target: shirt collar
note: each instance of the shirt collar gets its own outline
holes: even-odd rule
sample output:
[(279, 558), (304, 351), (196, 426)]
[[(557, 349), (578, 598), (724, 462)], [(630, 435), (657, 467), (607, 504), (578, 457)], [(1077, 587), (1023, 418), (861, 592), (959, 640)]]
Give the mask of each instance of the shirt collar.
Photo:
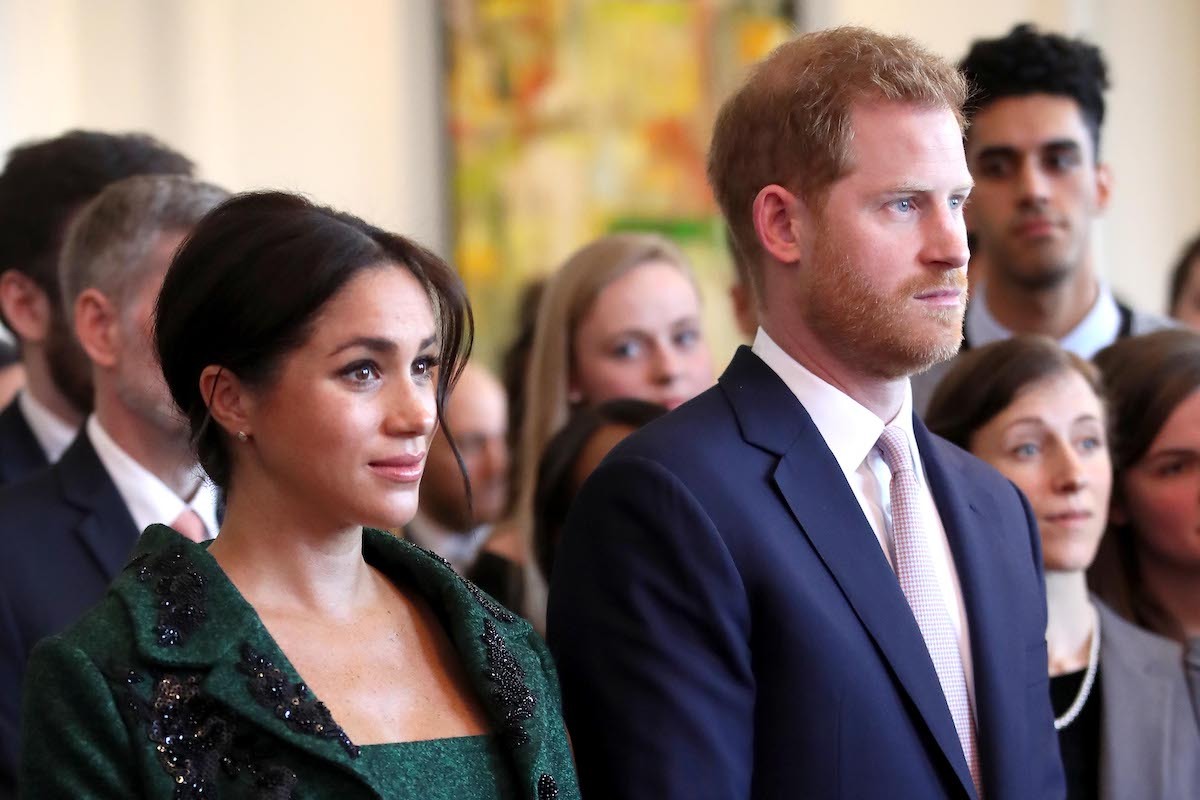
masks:
[(482, 525), (465, 532), (454, 531), (441, 525), (426, 515), (418, 513), (407, 527), (407, 537), (416, 544), (431, 550), (449, 561), (460, 571), (472, 563), (490, 531), (490, 526)]
[[(1063, 348), (1085, 359), (1089, 359), (1118, 338), (1121, 324), (1120, 310), (1111, 289), (1106, 282), (1100, 281), (1096, 301), (1082, 320), (1058, 342)], [(1014, 334), (1000, 324), (991, 314), (986, 302), (986, 283), (980, 283), (973, 291), (973, 296), (966, 313), (965, 329), (967, 338), (973, 348), (993, 342), (1009, 338)]]
[(17, 401), (22, 414), (50, 463), (57, 463), (78, 433), (78, 429), (64, 422), (39, 401), (27, 390), (22, 390), (18, 395)]
[[(876, 445), (886, 425), (877, 415), (835, 387), (818, 377), (780, 348), (760, 326), (751, 350), (780, 377), (805, 408), (844, 473), (848, 476), (856, 471)], [(904, 399), (896, 417), (888, 424), (898, 426), (904, 431), (911, 450), (915, 451), (914, 443), (911, 383), (906, 381)], [(919, 459), (914, 458), (918, 477), (922, 475)]]
[(218, 529), (216, 514), (217, 498), (216, 491), (210, 481), (197, 471), (199, 480), (198, 487), (190, 501), (183, 500), (173, 490), (120, 447), (104, 429), (94, 414), (86, 423), (86, 432), (100, 460), (126, 505), (139, 532), (156, 523), (170, 525), (188, 506), (198, 514), (212, 537)]

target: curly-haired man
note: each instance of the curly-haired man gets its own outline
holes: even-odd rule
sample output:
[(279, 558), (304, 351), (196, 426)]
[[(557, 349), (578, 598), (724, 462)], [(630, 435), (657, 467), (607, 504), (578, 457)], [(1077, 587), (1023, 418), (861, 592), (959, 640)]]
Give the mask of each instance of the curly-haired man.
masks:
[[(972, 88), (966, 111), (970, 123), (966, 137), (966, 157), (976, 185), (966, 210), (967, 222), (988, 271), (975, 288), (964, 324), (964, 349), (1022, 333), (1038, 333), (1057, 339), (1067, 349), (1086, 359), (1121, 336), (1145, 333), (1168, 324), (1161, 318), (1137, 312), (1119, 302), (1097, 274), (1091, 226), (1108, 205), (1112, 181), (1110, 169), (1100, 158), (1101, 133), (1105, 112), (1104, 90), (1109, 86), (1108, 71), (1100, 49), (1088, 43), (1020, 24), (1003, 38), (976, 41), (959, 66)], [(913, 381), (915, 403), (921, 411), (948, 364), (941, 364)]]

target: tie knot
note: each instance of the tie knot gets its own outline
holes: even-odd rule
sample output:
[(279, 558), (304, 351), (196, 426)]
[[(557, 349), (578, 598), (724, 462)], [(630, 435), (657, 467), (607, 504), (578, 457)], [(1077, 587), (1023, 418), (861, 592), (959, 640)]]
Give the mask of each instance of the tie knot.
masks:
[(896, 426), (889, 426), (884, 429), (877, 442), (885, 462), (894, 477), (903, 472), (912, 472), (912, 461), (907, 438), (902, 429)]

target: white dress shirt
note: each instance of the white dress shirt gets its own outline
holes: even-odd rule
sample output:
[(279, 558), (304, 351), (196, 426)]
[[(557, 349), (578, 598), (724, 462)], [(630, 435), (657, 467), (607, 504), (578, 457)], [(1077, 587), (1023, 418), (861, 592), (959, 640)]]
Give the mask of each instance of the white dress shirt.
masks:
[(418, 512), (412, 521), (405, 527), (406, 537), (415, 544), (432, 551), (446, 559), (461, 575), (472, 566), (492, 529), (492, 525), (481, 525), (472, 530), (465, 532), (454, 531), (438, 524), (427, 516)]
[(18, 407), (51, 465), (58, 462), (78, 433), (77, 428), (64, 422), (37, 400), (26, 390), (21, 390), (17, 397)]
[(188, 507), (195, 511), (207, 529), (210, 538), (214, 537), (219, 529), (216, 517), (217, 490), (197, 466), (198, 487), (190, 500), (186, 501), (122, 449), (103, 428), (94, 414), (86, 422), (86, 432), (99, 458), (124, 501), (139, 532), (154, 523), (169, 525)]
[[(1063, 348), (1085, 359), (1090, 359), (1100, 350), (1117, 340), (1121, 326), (1121, 317), (1118, 305), (1110, 287), (1105, 282), (1100, 282), (1097, 299), (1083, 319), (1058, 342)], [(1013, 333), (998, 322), (987, 309), (986, 282), (982, 282), (972, 290), (971, 301), (967, 309), (964, 326), (966, 338), (973, 348), (1013, 337)]]
[(959, 579), (943, 524), (926, 479), (913, 432), (912, 389), (906, 384), (904, 401), (895, 418), (887, 423), (843, 392), (815, 375), (785, 352), (760, 327), (751, 350), (779, 376), (802, 404), (835, 458), (876, 537), (889, 564), (895, 571), (894, 548), (891, 532), (890, 471), (876, 444), (886, 425), (894, 425), (903, 431), (908, 442), (921, 495), (922, 511), (931, 549), (930, 554), (940, 591), (957, 637), (970, 700), (974, 710), (974, 686), (969, 630)]

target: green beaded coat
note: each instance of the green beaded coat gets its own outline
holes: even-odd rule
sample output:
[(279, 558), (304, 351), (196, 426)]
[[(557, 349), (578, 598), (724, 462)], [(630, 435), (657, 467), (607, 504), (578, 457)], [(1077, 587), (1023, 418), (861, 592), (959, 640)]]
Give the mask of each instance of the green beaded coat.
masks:
[(100, 604), (68, 631), (39, 643), (31, 656), (25, 690), (20, 788), (22, 797), (52, 800), (59, 798), (176, 798), (183, 800), (206, 798), (369, 798), (578, 800), (578, 789), (560, 709), (559, 687), (547, 649), (530, 625), (460, 578), (437, 556), (382, 532), (364, 532), (364, 558), (397, 584), (418, 592), (438, 614), (492, 723), (493, 736), (357, 748), (303, 683), (258, 618), (205, 549), (163, 526), (151, 526), (142, 537), (132, 559)]

